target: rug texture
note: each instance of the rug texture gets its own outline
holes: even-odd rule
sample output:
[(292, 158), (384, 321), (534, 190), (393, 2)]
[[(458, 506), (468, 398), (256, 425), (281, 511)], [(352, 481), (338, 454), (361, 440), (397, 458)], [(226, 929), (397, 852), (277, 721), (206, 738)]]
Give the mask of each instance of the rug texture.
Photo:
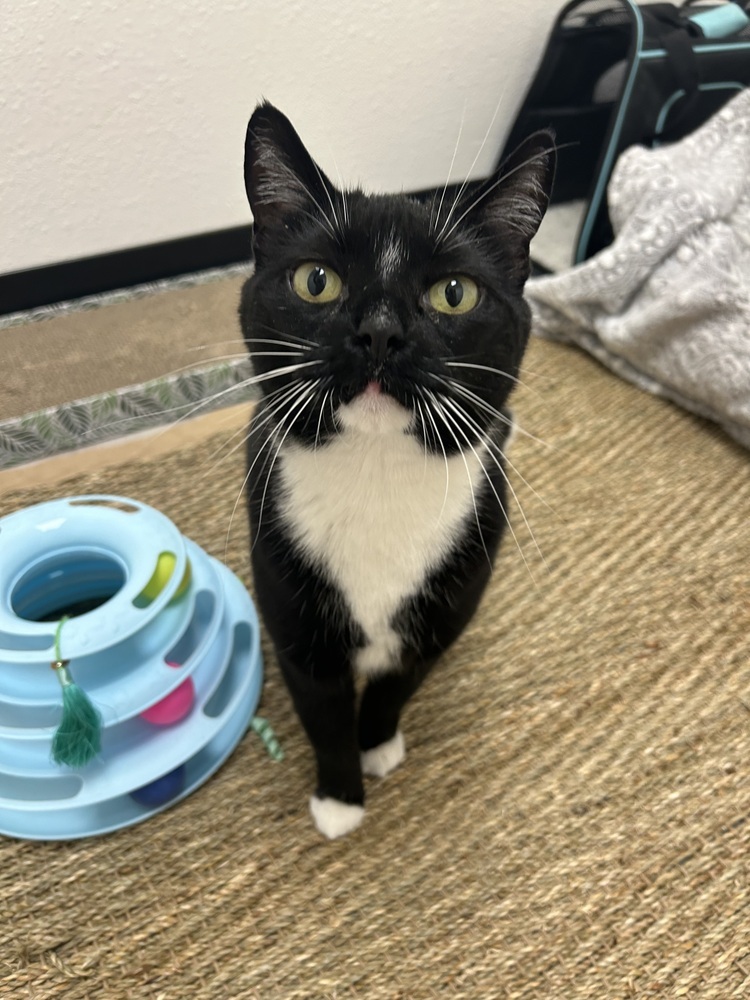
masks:
[[(343, 841), (325, 842), (313, 829), (306, 806), (313, 779), (312, 760), (268, 647), (261, 714), (271, 721), (287, 756), (274, 764), (251, 733), (217, 775), (183, 803), (138, 827), (70, 844), (0, 840), (0, 997), (21, 1000), (341, 1000), (466, 998), (626, 1000), (635, 997), (686, 997), (717, 1000), (750, 996), (750, 531), (750, 478), (746, 453), (711, 426), (619, 380), (577, 350), (536, 340), (514, 406), (523, 428), (547, 444), (520, 435), (512, 453), (513, 485), (545, 560), (540, 557), (517, 506), (510, 512), (518, 544), (508, 534), (490, 590), (469, 629), (416, 697), (404, 715), (407, 761), (386, 780), (368, 782), (368, 812), (362, 827)], [(190, 451), (64, 483), (55, 489), (0, 496), (0, 513), (56, 495), (97, 490), (129, 495), (159, 507), (206, 550), (223, 559), (232, 510), (242, 478), (241, 452), (222, 461), (220, 437)], [(232, 521), (226, 560), (245, 580), (250, 573), (244, 511)]]

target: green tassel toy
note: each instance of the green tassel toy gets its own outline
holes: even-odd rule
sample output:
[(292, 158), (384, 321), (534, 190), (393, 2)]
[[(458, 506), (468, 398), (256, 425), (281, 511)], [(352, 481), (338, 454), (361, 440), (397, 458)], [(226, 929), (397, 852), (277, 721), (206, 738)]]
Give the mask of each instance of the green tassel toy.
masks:
[(63, 660), (60, 649), (60, 636), (63, 626), (70, 619), (64, 616), (58, 624), (55, 637), (55, 660), (51, 665), (55, 671), (62, 687), (63, 703), (63, 713), (61, 722), (53, 737), (52, 754), (55, 763), (72, 767), (79, 768), (89, 763), (101, 751), (101, 716), (84, 691), (75, 684), (68, 669), (68, 661)]

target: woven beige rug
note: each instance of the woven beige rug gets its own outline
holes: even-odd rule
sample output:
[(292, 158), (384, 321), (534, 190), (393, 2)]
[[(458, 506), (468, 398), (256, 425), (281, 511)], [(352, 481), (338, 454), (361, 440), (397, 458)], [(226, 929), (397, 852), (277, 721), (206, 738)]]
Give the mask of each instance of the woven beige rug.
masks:
[[(0, 841), (0, 997), (22, 1000), (234, 1000), (497, 998), (617, 1000), (636, 997), (734, 998), (750, 996), (750, 531), (750, 480), (747, 455), (706, 424), (625, 384), (571, 349), (536, 341), (515, 407), (522, 424), (548, 447), (520, 436), (511, 459), (549, 508), (515, 475), (514, 485), (547, 563), (542, 562), (516, 509), (512, 521), (529, 568), (508, 536), (493, 585), (474, 624), (412, 703), (404, 720), (408, 760), (392, 777), (371, 784), (364, 826), (344, 841), (326, 842), (315, 833), (307, 813), (312, 761), (269, 652), (262, 708), (286, 750), (286, 760), (275, 765), (252, 734), (214, 778), (180, 805), (145, 824), (104, 837), (65, 844)], [(0, 513), (54, 495), (96, 490), (131, 495), (161, 508), (195, 541), (220, 558), (243, 467), (240, 452), (217, 466), (220, 437), (171, 455), (38, 490), (0, 497)], [(248, 578), (245, 512), (232, 525), (228, 564)]]

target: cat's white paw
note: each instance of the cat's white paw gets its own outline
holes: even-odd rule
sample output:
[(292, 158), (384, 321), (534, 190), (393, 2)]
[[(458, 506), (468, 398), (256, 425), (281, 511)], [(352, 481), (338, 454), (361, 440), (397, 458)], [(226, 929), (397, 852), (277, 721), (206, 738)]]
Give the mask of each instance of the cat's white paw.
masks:
[(362, 806), (345, 803), (330, 797), (320, 798), (314, 795), (310, 801), (310, 810), (315, 824), (319, 832), (330, 839), (334, 839), (345, 835), (351, 832), (359, 826), (366, 812)]
[(361, 764), (363, 772), (368, 775), (382, 778), (395, 769), (405, 759), (405, 745), (403, 735), (399, 729), (391, 739), (361, 754)]

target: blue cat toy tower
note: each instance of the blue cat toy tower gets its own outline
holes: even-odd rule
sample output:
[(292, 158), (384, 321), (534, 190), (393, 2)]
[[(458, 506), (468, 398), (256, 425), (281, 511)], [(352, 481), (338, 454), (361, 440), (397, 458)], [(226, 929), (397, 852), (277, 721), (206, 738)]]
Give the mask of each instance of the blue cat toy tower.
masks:
[(0, 520), (0, 833), (21, 838), (63, 840), (102, 833), (143, 820), (189, 794), (208, 778), (231, 753), (250, 725), (260, 694), (262, 672), (257, 615), (246, 589), (228, 569), (184, 536), (166, 516), (135, 500), (107, 496), (83, 496), (57, 500), (17, 511)]

